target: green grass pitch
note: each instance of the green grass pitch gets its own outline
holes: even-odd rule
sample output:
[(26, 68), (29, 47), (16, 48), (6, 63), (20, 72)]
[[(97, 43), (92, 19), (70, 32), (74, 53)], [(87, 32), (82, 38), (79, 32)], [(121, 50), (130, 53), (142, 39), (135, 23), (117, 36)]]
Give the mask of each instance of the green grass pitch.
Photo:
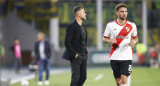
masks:
[[(144, 67), (135, 67), (131, 70), (133, 70), (131, 78), (131, 86), (160, 86), (160, 68), (156, 69)], [(93, 69), (88, 69), (87, 75), (87, 79), (84, 85), (82, 86), (116, 86), (113, 76), (112, 71), (110, 68), (91, 68)], [(71, 73), (70, 72), (66, 72), (66, 73), (51, 75), (50, 78), (50, 85), (48, 86), (69, 86), (70, 84), (71, 77)], [(33, 79), (29, 81), (29, 86), (38, 86), (36, 81), (34, 80), (36, 79)], [(96, 81), (95, 79), (98, 75), (102, 75), (100, 79)], [(17, 84), (10, 85), (13, 86), (21, 86), (20, 83), (15, 83)]]

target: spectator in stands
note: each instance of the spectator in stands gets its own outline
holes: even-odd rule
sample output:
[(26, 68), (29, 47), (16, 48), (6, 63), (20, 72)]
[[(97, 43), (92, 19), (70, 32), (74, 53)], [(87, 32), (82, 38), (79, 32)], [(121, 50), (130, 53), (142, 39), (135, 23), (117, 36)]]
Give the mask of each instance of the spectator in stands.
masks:
[[(5, 53), (5, 49), (2, 44), (1, 46), (0, 44), (0, 68), (2, 65)], [(0, 69), (0, 71), (1, 71), (1, 70)]]
[(149, 51), (150, 63), (150, 67), (157, 67), (158, 65), (158, 54), (155, 49), (154, 47), (151, 47)]
[(137, 64), (139, 66), (144, 66), (145, 64), (146, 59), (146, 55), (145, 55), (147, 51), (147, 49), (146, 45), (145, 45), (142, 43), (138, 43), (136, 46), (136, 50), (138, 59)]
[(145, 64), (146, 59), (145, 58), (145, 53), (137, 53), (138, 58), (137, 65), (140, 66), (144, 66)]
[(159, 66), (160, 68), (160, 40), (156, 47), (157, 48), (158, 56), (158, 60)]
[(5, 54), (5, 49), (2, 44), (1, 46), (0, 44), (0, 55), (1, 59), (3, 59)]

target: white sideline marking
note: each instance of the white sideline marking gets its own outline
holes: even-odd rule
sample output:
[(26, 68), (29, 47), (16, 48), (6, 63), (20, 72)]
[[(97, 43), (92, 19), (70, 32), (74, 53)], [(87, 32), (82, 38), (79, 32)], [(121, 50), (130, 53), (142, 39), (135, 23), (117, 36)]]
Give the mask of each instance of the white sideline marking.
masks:
[(103, 76), (103, 74), (98, 74), (100, 75), (96, 76), (94, 80), (96, 81), (100, 80)]
[[(33, 74), (23, 77), (17, 79), (11, 80), (11, 84), (15, 84), (16, 83), (21, 82), (21, 80), (28, 80), (32, 79), (36, 77), (35, 74)], [(60, 74), (65, 72), (67, 71), (60, 71), (62, 70), (53, 72), (49, 73), (51, 74)]]

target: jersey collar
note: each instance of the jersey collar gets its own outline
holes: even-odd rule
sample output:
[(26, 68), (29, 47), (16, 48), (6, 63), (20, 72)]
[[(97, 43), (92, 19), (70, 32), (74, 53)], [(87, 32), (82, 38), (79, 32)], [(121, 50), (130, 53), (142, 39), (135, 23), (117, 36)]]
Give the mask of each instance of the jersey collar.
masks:
[(115, 21), (118, 25), (122, 26), (125, 25), (128, 20), (126, 18), (126, 22), (122, 25), (121, 25), (117, 22), (117, 18)]

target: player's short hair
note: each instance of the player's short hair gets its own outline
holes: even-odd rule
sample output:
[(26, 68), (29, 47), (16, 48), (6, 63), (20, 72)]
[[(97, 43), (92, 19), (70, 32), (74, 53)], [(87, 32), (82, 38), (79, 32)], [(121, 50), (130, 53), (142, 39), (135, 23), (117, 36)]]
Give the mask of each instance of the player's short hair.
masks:
[(14, 40), (19, 40), (17, 36)]
[(127, 7), (127, 5), (122, 3), (118, 4), (115, 6), (115, 11), (117, 11), (122, 7), (128, 8)]
[(73, 13), (75, 14), (82, 9), (85, 9), (83, 7), (79, 6), (75, 6), (73, 9)]
[(38, 35), (44, 36), (44, 33), (43, 32), (39, 32)]

